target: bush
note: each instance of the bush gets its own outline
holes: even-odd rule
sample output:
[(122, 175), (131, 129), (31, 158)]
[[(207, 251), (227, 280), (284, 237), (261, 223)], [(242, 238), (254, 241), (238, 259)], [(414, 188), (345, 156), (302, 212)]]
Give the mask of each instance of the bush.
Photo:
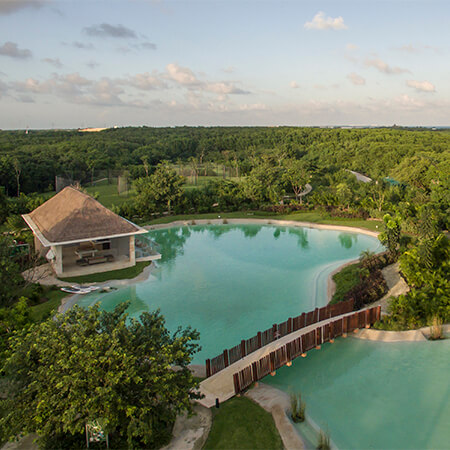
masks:
[(305, 418), (305, 414), (306, 404), (301, 398), (301, 393), (297, 394), (293, 393), (290, 395), (291, 411), (291, 417), (292, 419), (295, 423), (304, 422)]

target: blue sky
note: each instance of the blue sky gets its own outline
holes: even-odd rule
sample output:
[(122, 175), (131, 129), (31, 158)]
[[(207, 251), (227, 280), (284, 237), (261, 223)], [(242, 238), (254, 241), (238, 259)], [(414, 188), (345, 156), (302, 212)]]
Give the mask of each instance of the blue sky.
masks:
[(450, 125), (450, 2), (427, 0), (287, 1), (267, 1), (71, 0), (0, 0), (0, 128), (68, 128), (137, 125), (160, 126), (183, 125), (377, 125)]

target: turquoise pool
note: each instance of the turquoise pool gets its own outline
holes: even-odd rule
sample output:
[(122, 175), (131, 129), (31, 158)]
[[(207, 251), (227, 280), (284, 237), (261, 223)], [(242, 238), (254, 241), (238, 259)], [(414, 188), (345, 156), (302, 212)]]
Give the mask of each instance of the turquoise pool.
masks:
[[(332, 344), (325, 344), (321, 350), (311, 350), (306, 358), (297, 358), (291, 367), (282, 367), (274, 377), (266, 377), (263, 382), (287, 392), (301, 392), (306, 404), (306, 412), (318, 426), (329, 431), (332, 440), (339, 449), (449, 449), (450, 442), (450, 340), (435, 342), (410, 342), (388, 343), (359, 340), (352, 337), (347, 339), (339, 338)], [(300, 431), (305, 431), (302, 425), (296, 425)]]
[(124, 287), (107, 294), (92, 294), (79, 299), (78, 304), (88, 306), (100, 301), (102, 308), (109, 310), (124, 300), (131, 300), (130, 315), (137, 317), (143, 312), (160, 308), (169, 329), (174, 331), (179, 326), (191, 326), (199, 331), (202, 350), (195, 356), (194, 363), (203, 364), (206, 358), (215, 356), (226, 348), (231, 347), (276, 323), (323, 305), (327, 302), (327, 278), (330, 272), (346, 261), (357, 258), (363, 250), (381, 251), (382, 247), (376, 238), (367, 235), (309, 228), (248, 225), (210, 225), (172, 228), (151, 231), (148, 236), (158, 243), (162, 258), (147, 281)]

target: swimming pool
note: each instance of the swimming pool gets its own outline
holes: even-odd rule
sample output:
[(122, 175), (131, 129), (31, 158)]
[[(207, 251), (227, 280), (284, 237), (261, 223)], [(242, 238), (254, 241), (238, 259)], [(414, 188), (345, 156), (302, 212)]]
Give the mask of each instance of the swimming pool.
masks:
[(144, 311), (150, 311), (160, 308), (169, 329), (173, 331), (179, 326), (191, 326), (199, 331), (202, 350), (195, 355), (193, 363), (203, 365), (206, 358), (212, 357), (273, 324), (327, 304), (327, 277), (336, 268), (347, 261), (357, 258), (363, 250), (381, 251), (382, 247), (376, 238), (363, 234), (298, 227), (286, 227), (266, 225), (215, 225), (175, 227), (151, 231), (148, 236), (158, 244), (162, 258), (148, 280), (125, 287), (107, 294), (94, 293), (79, 299), (77, 304), (88, 307), (100, 300), (102, 309), (112, 310), (120, 301), (131, 300), (129, 312), (132, 317), (137, 317)]
[[(324, 344), (321, 350), (312, 350), (307, 357), (294, 360), (292, 366), (279, 369), (274, 377), (266, 377), (263, 382), (287, 392), (301, 392), (306, 404), (306, 413), (318, 427), (329, 431), (331, 439), (339, 449), (448, 449), (450, 441), (450, 340), (438, 341), (385, 343), (362, 340), (351, 337), (337, 339), (334, 344)], [(303, 425), (296, 425), (300, 432), (309, 432)]]

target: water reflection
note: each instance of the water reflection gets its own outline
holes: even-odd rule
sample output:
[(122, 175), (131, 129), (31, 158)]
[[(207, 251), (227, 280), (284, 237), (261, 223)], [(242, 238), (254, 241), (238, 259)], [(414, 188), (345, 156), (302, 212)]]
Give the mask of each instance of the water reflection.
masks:
[(169, 228), (161, 230), (152, 231), (152, 236), (159, 246), (159, 249), (162, 256), (161, 261), (165, 263), (170, 263), (174, 261), (178, 255), (183, 255), (183, 248), (187, 240), (191, 235), (191, 230), (187, 227), (182, 227), (180, 228)]
[(346, 249), (350, 249), (353, 245), (353, 244), (357, 242), (359, 236), (355, 233), (340, 233), (338, 237), (339, 240), (342, 247)]
[(308, 232), (307, 229), (303, 228), (288, 228), (288, 230), (289, 234), (297, 236), (297, 245), (303, 249), (305, 249), (309, 248)]

